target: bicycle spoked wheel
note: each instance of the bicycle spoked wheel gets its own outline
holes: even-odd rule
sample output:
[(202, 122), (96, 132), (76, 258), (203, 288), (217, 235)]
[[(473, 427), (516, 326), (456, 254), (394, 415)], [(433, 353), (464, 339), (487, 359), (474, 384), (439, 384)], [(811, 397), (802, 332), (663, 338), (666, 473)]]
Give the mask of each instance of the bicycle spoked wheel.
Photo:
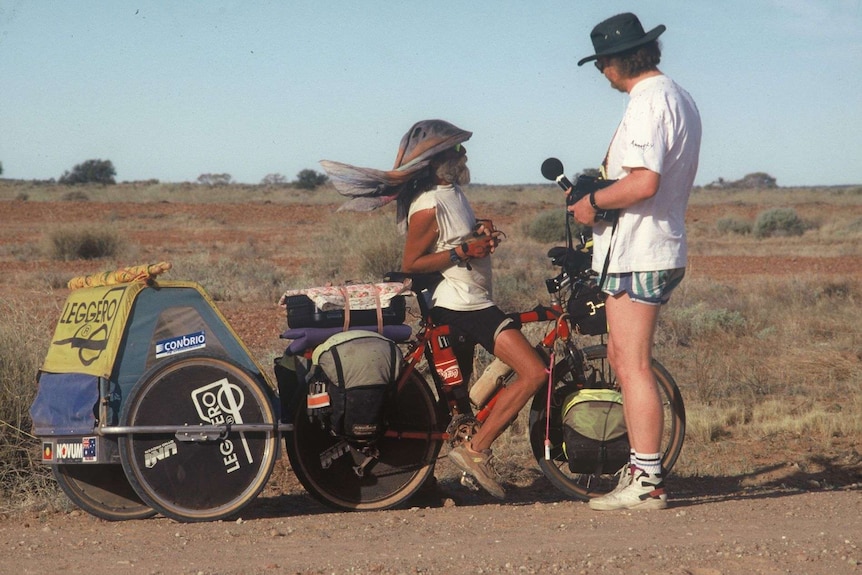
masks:
[[(583, 474), (571, 472), (563, 448), (562, 406), (565, 398), (575, 390), (576, 375), (571, 372), (566, 360), (561, 360), (555, 367), (555, 386), (551, 403), (550, 437), (551, 443), (551, 460), (545, 460), (544, 445), (547, 397), (544, 393), (536, 394), (531, 405), (529, 430), (531, 447), (541, 470), (554, 486), (570, 496), (586, 500), (606, 494), (616, 487), (618, 477), (614, 475), (616, 468), (601, 474)], [(681, 451), (685, 432), (685, 411), (682, 397), (673, 378), (659, 362), (654, 360), (653, 369), (661, 396), (664, 413), (664, 428), (661, 442), (662, 466), (666, 474), (671, 471)], [(616, 388), (615, 377), (607, 360), (607, 349), (605, 345), (597, 345), (582, 349), (588, 369), (587, 375), (595, 374), (596, 382), (607, 388)]]
[[(384, 436), (374, 444), (378, 455), (369, 461), (358, 451), (342, 439), (334, 436), (315, 418), (308, 418), (305, 400), (300, 401), (294, 418), (294, 430), (285, 434), (285, 442), (292, 470), (305, 488), (314, 498), (330, 507), (342, 510), (377, 510), (391, 508), (405, 501), (417, 491), (433, 472), (434, 464), (442, 444), (442, 439), (432, 438), (431, 433), (439, 431), (436, 401), (430, 389), (421, 377), (413, 373), (393, 399), (395, 405), (387, 409), (389, 416), (388, 429), (391, 436), (396, 432), (415, 432), (423, 437), (402, 437)], [(360, 474), (354, 469), (366, 463)]]

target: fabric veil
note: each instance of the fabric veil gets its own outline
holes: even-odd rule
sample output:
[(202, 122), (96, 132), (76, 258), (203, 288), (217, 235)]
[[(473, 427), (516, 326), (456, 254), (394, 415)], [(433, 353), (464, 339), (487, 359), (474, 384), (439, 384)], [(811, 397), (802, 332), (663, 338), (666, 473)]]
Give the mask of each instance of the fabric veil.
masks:
[(433, 156), (466, 141), (472, 136), (472, 132), (463, 130), (443, 120), (426, 120), (415, 123), (402, 138), (393, 169), (388, 171), (365, 168), (328, 160), (319, 161), (338, 192), (350, 198), (338, 210), (361, 211), (372, 211), (394, 200), (398, 201), (397, 220), (400, 231), (405, 231), (407, 211), (418, 181), (425, 177), (430, 177), (427, 169)]

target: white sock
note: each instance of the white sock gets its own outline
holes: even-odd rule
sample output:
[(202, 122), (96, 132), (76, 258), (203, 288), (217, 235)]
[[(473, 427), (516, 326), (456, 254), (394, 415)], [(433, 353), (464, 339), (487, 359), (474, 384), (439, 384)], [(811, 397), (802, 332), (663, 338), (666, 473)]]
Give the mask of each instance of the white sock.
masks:
[(662, 454), (658, 453), (652, 454), (634, 453), (633, 464), (640, 469), (651, 475), (661, 475), (661, 464)]

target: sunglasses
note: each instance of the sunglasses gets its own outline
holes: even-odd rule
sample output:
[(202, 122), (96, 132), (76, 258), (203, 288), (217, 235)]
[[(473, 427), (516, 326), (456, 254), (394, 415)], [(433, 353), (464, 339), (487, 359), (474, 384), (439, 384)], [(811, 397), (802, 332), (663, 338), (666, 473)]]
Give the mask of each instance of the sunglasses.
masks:
[(454, 146), (454, 151), (458, 154), (466, 153), (466, 148), (459, 143)]
[(600, 59), (596, 59), (594, 63), (595, 66), (601, 74), (603, 71), (607, 64), (608, 63)]

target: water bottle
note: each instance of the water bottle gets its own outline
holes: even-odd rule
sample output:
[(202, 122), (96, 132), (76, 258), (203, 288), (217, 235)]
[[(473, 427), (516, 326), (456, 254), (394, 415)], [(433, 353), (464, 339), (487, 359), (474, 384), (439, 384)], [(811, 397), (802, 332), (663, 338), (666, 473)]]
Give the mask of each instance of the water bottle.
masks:
[(445, 389), (462, 384), (462, 376), (460, 368), (453, 350), (451, 346), (450, 336), (447, 334), (439, 334), (431, 338), (432, 352), (434, 360), (434, 367)]
[(513, 370), (512, 368), (499, 359), (495, 358), (487, 367), (479, 378), (474, 383), (469, 392), (470, 401), (478, 409), (483, 408)]

